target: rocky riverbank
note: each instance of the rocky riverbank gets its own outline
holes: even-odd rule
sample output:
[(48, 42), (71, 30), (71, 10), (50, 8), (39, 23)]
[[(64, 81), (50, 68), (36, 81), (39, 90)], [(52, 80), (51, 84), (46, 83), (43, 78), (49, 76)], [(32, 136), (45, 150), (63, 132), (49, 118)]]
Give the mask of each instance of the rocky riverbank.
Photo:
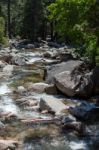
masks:
[(65, 45), (61, 46), (55, 43), (48, 43), (44, 41), (39, 44), (35, 43), (34, 45), (30, 43), (22, 42), (18, 43), (13, 41), (11, 46), (7, 48), (2, 48), (0, 51), (0, 150), (42, 150), (46, 149), (51, 150), (53, 149), (58, 150), (80, 150), (78, 149), (86, 150), (93, 150), (98, 148), (99, 144), (98, 142), (99, 138), (98, 128), (99, 129), (99, 90), (99, 67), (97, 67), (90, 69), (89, 65), (82, 61), (77, 59), (74, 52), (75, 49), (71, 47)]

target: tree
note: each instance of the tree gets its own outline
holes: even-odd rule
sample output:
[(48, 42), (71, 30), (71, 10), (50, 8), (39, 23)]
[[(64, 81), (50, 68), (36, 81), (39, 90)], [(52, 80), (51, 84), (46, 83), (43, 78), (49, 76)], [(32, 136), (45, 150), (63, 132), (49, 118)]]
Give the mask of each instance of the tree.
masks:
[(36, 40), (37, 37), (40, 36), (40, 32), (39, 32), (42, 25), (43, 16), (44, 14), (43, 9), (44, 11), (43, 6), (43, 1), (41, 0), (27, 0), (25, 4), (24, 12), (23, 27), (23, 33), (22, 33), (25, 38), (30, 38), (28, 39)]

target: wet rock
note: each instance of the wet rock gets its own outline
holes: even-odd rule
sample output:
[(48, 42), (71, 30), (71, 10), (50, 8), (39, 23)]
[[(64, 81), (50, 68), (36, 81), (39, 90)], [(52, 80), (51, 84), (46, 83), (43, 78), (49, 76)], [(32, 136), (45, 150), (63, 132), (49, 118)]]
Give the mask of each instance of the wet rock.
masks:
[(17, 89), (17, 92), (23, 94), (21, 93), (26, 93), (27, 92), (25, 88), (23, 86), (19, 86)]
[(96, 67), (95, 67), (92, 73), (92, 78), (91, 76), (93, 83), (94, 87), (93, 88), (94, 92), (93, 90), (94, 94), (99, 94), (99, 66), (98, 66)]
[(11, 61), (12, 57), (8, 52), (7, 54), (3, 54), (0, 58), (2, 60), (7, 63), (11, 64)]
[(83, 75), (80, 73), (75, 75), (71, 73), (73, 72), (68, 71), (64, 71), (66, 72), (63, 72), (55, 76), (55, 84), (60, 91), (68, 96), (71, 96), (72, 97), (76, 95), (81, 97), (84, 96), (82, 97), (87, 97), (91, 95), (92, 94), (93, 86), (92, 80), (90, 78), (91, 74), (90, 76), (90, 73), (88, 73)]
[(14, 70), (14, 65), (6, 65), (3, 69), (4, 74), (8, 76), (12, 75), (12, 74)]
[(96, 121), (97, 121), (99, 117), (99, 106), (96, 105), (92, 103), (90, 103), (84, 102), (86, 103), (82, 103), (81, 105), (74, 108), (70, 108), (70, 113), (78, 119), (81, 120), (85, 121), (90, 122), (90, 121), (94, 123), (96, 119)]
[(73, 71), (76, 67), (81, 65), (82, 64), (84, 63), (81, 61), (76, 61), (72, 60), (70, 61), (69, 61), (58, 64), (50, 66), (45, 69), (45, 73), (44, 77), (47, 83), (53, 83), (54, 81), (54, 77), (60, 73), (66, 71)]
[(27, 44), (25, 47), (25, 49), (34, 49), (35, 47), (35, 45), (33, 44)]
[(25, 58), (17, 55), (12, 55), (11, 64), (17, 65), (22, 66), (20, 65), (25, 65), (26, 63), (26, 62)]
[(0, 150), (16, 150), (18, 146), (18, 142), (17, 141), (9, 140), (0, 140)]
[(48, 110), (50, 112), (54, 112), (56, 114), (61, 114), (63, 110), (68, 109), (68, 106), (67, 106), (59, 99), (55, 97), (51, 96), (43, 96), (40, 100), (40, 105), (39, 103), (40, 109), (41, 111), (46, 110)]
[(4, 68), (7, 64), (6, 62), (2, 61), (0, 61), (0, 68)]
[(0, 129), (1, 129), (5, 128), (5, 126), (0, 120)]
[(58, 48), (60, 48), (60, 44), (59, 44), (55, 42), (48, 42), (48, 46)]
[(87, 100), (90, 100), (88, 101), (94, 103), (98, 105), (99, 105), (99, 96), (94, 96), (92, 97), (91, 97)]
[(0, 50), (3, 49), (3, 46), (0, 42)]
[(53, 58), (53, 52), (48, 51), (44, 53), (43, 56), (46, 58)]
[(49, 85), (49, 86), (45, 88), (45, 93), (50, 95), (54, 95), (58, 94), (58, 91), (55, 85), (53, 84)]
[(28, 90), (31, 91), (38, 93), (42, 93), (45, 92), (46, 87), (50, 86), (49, 85), (45, 83), (41, 82), (33, 84), (32, 83), (29, 87), (28, 85)]
[(67, 116), (63, 116), (62, 123), (62, 128), (64, 131), (68, 130), (66, 131), (71, 130), (77, 131), (80, 135), (84, 135), (85, 133), (85, 125), (83, 123), (79, 122), (77, 122), (75, 118), (73, 116), (69, 115)]
[(60, 52), (59, 55), (59, 59), (62, 61), (66, 61), (73, 60), (74, 59), (71, 53), (67, 52)]

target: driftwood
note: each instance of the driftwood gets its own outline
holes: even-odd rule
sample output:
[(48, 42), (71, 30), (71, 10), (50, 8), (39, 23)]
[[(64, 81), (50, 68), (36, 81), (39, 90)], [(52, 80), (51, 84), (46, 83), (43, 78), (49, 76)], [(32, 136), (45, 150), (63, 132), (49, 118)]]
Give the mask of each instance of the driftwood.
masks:
[(22, 119), (21, 122), (26, 124), (29, 125), (42, 124), (54, 124), (60, 121), (58, 118), (53, 118), (55, 119)]

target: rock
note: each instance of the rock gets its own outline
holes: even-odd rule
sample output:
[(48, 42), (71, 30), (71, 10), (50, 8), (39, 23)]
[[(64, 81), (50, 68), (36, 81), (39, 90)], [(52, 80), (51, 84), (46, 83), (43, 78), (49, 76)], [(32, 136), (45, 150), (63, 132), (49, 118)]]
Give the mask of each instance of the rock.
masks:
[(0, 59), (7, 63), (11, 64), (11, 61), (12, 57), (9, 53), (7, 54), (6, 54), (0, 57)]
[(59, 92), (58, 91), (55, 85), (53, 84), (49, 85), (45, 88), (45, 93), (51, 95), (55, 95)]
[(45, 69), (45, 73), (44, 77), (47, 83), (53, 83), (54, 81), (54, 77), (60, 73), (66, 71), (71, 71), (71, 72), (77, 67), (83, 64), (83, 62), (81, 61), (76, 61), (73, 60), (69, 61), (58, 64), (50, 66)]
[(93, 82), (93, 87), (94, 85), (93, 90), (94, 94), (99, 94), (99, 66), (95, 67), (92, 73), (92, 77), (91, 78)]
[(32, 91), (37, 93), (41, 93), (45, 92), (46, 87), (50, 86), (49, 85), (45, 83), (41, 82), (37, 83), (35, 83), (30, 85), (28, 88), (29, 91)]
[(0, 68), (4, 68), (7, 64), (6, 62), (2, 61), (0, 61)]
[(35, 45), (33, 44), (27, 44), (25, 47), (25, 49), (34, 49), (35, 47)]
[(85, 135), (86, 131), (85, 126), (83, 123), (76, 121), (76, 119), (71, 115), (67, 115), (69, 116), (63, 116), (62, 121), (62, 127), (63, 131), (69, 130), (73, 130), (76, 131), (81, 135)]
[(22, 86), (18, 86), (17, 90), (19, 94), (20, 93), (23, 94), (21, 93), (26, 93), (27, 92), (25, 88)]
[(68, 109), (68, 107), (64, 104), (63, 103), (60, 99), (57, 98), (52, 96), (46, 96), (48, 95), (44, 96), (40, 99), (40, 105), (39, 103), (40, 109), (41, 111), (46, 110), (50, 111), (48, 112), (54, 112), (57, 116), (57, 114), (61, 114), (63, 110)]
[(81, 73), (75, 74), (77, 75), (72, 74), (72, 72), (68, 71), (64, 71), (66, 72), (63, 72), (55, 76), (55, 84), (60, 91), (68, 96), (71, 96), (72, 97), (76, 95), (81, 97), (84, 96), (82, 97), (87, 97), (91, 95), (92, 93), (93, 88), (93, 84), (90, 78), (91, 74), (90, 76), (90, 73), (82, 75)]
[(42, 55), (46, 58), (52, 58), (53, 57), (53, 53), (49, 51), (46, 52)]
[(66, 61), (73, 60), (74, 59), (71, 53), (67, 52), (60, 52), (59, 55), (59, 59), (62, 61)]
[(5, 126), (0, 120), (0, 129), (1, 129), (5, 128)]
[(15, 150), (18, 146), (18, 142), (17, 141), (9, 140), (0, 140), (0, 150)]
[(17, 65), (22, 66), (20, 65), (25, 65), (26, 63), (26, 62), (25, 58), (17, 55), (12, 55), (11, 64)]
[(3, 46), (0, 42), (0, 50), (3, 49)]
[(4, 74), (8, 76), (12, 75), (14, 69), (14, 65), (6, 65), (3, 69)]
[(60, 48), (60, 45), (58, 43), (54, 42), (48, 42), (48, 46), (58, 48)]
[(95, 120), (97, 121), (99, 117), (99, 106), (96, 105), (92, 103), (89, 103), (85, 102), (84, 104), (84, 101), (81, 105), (74, 108), (70, 108), (70, 113), (78, 119), (81, 120), (89, 122), (92, 121), (94, 124)]

